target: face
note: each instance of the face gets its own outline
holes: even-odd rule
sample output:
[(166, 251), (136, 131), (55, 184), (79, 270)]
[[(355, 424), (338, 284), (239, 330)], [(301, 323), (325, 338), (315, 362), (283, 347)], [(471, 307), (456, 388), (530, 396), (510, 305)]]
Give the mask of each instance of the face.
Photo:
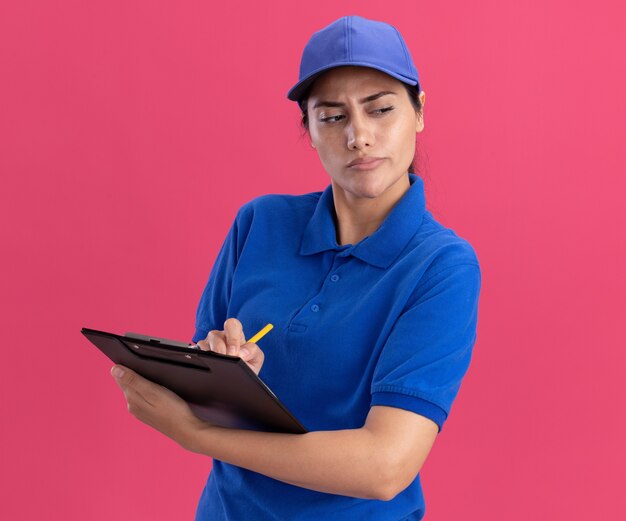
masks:
[[(394, 78), (377, 70), (365, 67), (344, 66), (330, 70), (316, 80), (310, 92), (307, 107), (311, 142), (331, 179), (334, 194), (353, 204), (365, 199), (388, 198), (397, 201), (409, 186), (407, 171), (414, 157), (416, 133), (423, 130), (422, 114), (417, 114), (402, 83)], [(355, 160), (363, 160), (367, 163), (352, 164)], [(421, 93), (422, 105), (425, 96)]]

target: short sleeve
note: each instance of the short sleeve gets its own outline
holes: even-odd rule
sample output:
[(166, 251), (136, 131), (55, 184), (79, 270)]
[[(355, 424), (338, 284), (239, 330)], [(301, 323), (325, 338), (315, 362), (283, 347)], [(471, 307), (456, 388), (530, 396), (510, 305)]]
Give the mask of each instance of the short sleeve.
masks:
[(446, 267), (429, 276), (419, 284), (415, 291), (415, 297), (409, 307), (398, 318), (384, 346), (374, 372), (371, 389), (372, 395), (371, 405), (385, 405), (410, 410), (433, 420), (441, 430), (469, 366), (476, 335), (481, 275), (479, 264), (467, 263)]
[(239, 221), (236, 217), (221, 247), (211, 271), (197, 308), (195, 325), (196, 331), (191, 341), (196, 342), (205, 338), (212, 329), (223, 329), (223, 325), (226, 319), (231, 293), (233, 275), (237, 264), (238, 256)]

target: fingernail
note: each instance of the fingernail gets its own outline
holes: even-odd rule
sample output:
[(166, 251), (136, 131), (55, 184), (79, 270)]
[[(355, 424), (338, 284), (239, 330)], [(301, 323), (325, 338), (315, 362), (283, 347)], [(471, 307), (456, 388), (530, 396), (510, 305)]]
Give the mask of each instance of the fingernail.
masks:
[(239, 353), (240, 357), (243, 358), (248, 358), (250, 354), (250, 351), (246, 348), (242, 348)]
[(111, 371), (113, 376), (117, 378), (121, 378), (124, 374), (124, 371), (120, 368), (118, 366), (114, 366)]

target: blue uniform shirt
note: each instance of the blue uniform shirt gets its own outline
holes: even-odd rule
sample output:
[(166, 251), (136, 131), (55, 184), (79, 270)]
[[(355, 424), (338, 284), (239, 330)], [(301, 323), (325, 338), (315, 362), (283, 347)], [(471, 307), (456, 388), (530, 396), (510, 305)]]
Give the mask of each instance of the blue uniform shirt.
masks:
[[(269, 322), (275, 326), (258, 344), (266, 356), (259, 376), (309, 431), (361, 428), (372, 405), (384, 405), (405, 409), (432, 419), (441, 429), (469, 365), (476, 332), (481, 275), (477, 257), (471, 244), (437, 222), (425, 207), (423, 179), (410, 172), (410, 187), (376, 231), (356, 244), (337, 245), (332, 184), (323, 191), (300, 195), (268, 194), (242, 205), (217, 257), (198, 306), (194, 343), (206, 337), (211, 329), (222, 330), (227, 317), (240, 319), (247, 339)], [(402, 492), (389, 501), (356, 498), (319, 492), (295, 486), (216, 460), (197, 508), (196, 520), (290, 520), (393, 521), (422, 519), (425, 509), (419, 476)]]

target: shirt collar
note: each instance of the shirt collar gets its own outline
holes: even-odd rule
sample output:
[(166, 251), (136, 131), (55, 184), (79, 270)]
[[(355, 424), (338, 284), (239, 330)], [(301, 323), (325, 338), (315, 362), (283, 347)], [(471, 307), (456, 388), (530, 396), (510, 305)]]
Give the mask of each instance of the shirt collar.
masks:
[(309, 255), (328, 250), (346, 250), (352, 255), (372, 265), (382, 268), (387, 268), (397, 257), (417, 231), (421, 224), (425, 210), (424, 184), (422, 179), (415, 174), (409, 172), (410, 187), (394, 207), (376, 231), (355, 245), (338, 245), (336, 239), (336, 229), (334, 219), (335, 211), (332, 187), (330, 183), (322, 194), (304, 232), (300, 251), (300, 255)]

